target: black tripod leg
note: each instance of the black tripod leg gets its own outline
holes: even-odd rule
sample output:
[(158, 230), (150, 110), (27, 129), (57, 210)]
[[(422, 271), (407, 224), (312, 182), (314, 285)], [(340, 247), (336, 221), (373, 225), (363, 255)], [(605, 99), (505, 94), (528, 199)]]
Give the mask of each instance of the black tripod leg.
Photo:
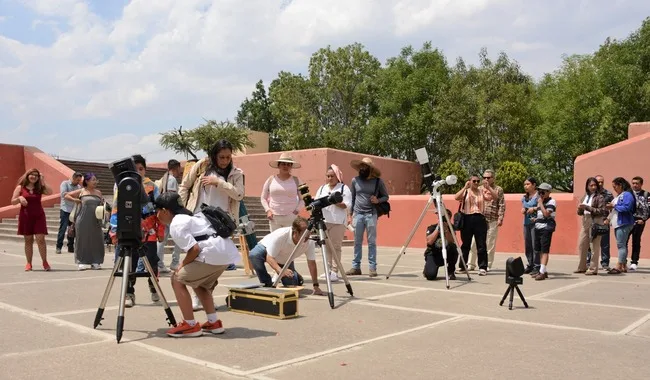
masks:
[(147, 257), (142, 255), (142, 259), (148, 273), (152, 284), (156, 291), (159, 295), (163, 305), (167, 318), (169, 325), (176, 327), (177, 323), (169, 305), (159, 285), (158, 281), (155, 276), (154, 271)]
[(516, 287), (511, 285), (510, 289), (509, 306), (509, 310), (512, 310), (513, 303), (514, 297), (514, 288)]
[(115, 280), (115, 275), (121, 264), (124, 258), (119, 257), (117, 262), (113, 269), (111, 274), (105, 291), (99, 307), (94, 320), (93, 327), (94, 328), (101, 324), (101, 320), (103, 320), (103, 314), (105, 310), (105, 307)]
[(509, 293), (510, 293), (511, 288), (510, 285), (507, 289), (500, 302), (499, 305), (502, 306)]
[(517, 285), (515, 288), (519, 296), (525, 307), (526, 308), (528, 308), (528, 305), (525, 299), (523, 294)]

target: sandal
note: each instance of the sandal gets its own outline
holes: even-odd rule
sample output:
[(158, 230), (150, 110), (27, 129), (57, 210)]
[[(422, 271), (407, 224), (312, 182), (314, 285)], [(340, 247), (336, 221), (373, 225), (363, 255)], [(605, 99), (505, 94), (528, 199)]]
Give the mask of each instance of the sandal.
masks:
[(584, 273), (586, 275), (597, 275), (598, 273), (597, 271), (589, 270)]
[(622, 273), (619, 269), (615, 268), (612, 268), (607, 271), (608, 274), (620, 274)]

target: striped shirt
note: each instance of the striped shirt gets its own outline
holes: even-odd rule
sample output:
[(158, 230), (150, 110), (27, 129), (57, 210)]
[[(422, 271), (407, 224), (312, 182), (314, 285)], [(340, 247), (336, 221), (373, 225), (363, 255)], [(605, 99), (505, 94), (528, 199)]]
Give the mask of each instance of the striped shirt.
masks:
[(544, 229), (554, 230), (556, 226), (555, 215), (556, 217), (556, 201), (550, 197), (547, 200), (543, 201), (543, 207), (550, 212), (550, 216), (545, 217), (541, 209), (537, 211), (537, 218), (535, 224), (535, 229), (541, 230)]

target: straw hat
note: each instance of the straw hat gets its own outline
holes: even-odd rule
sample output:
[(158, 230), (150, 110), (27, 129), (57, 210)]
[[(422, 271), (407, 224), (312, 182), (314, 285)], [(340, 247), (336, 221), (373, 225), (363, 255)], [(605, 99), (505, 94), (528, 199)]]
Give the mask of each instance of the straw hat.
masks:
[(292, 167), (296, 169), (301, 167), (301, 164), (294, 160), (292, 156), (287, 152), (283, 152), (277, 160), (272, 161), (268, 164), (273, 168), (278, 168), (280, 162), (284, 162), (293, 164), (293, 166)]
[(381, 175), (381, 171), (376, 167), (371, 159), (367, 157), (362, 158), (364, 159), (358, 160), (352, 160), (350, 164), (352, 168), (356, 171), (359, 171), (360, 165), (364, 164), (368, 166), (371, 170), (371, 174), (375, 177), (380, 177)]

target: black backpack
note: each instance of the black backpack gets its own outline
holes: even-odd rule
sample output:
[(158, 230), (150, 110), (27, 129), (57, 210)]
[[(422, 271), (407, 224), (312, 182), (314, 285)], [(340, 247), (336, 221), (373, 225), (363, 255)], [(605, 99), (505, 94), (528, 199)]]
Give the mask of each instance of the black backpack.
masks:
[(202, 203), (200, 211), (206, 218), (210, 223), (217, 235), (223, 238), (228, 238), (232, 236), (237, 227), (235, 223), (228, 213), (218, 207), (210, 206)]

